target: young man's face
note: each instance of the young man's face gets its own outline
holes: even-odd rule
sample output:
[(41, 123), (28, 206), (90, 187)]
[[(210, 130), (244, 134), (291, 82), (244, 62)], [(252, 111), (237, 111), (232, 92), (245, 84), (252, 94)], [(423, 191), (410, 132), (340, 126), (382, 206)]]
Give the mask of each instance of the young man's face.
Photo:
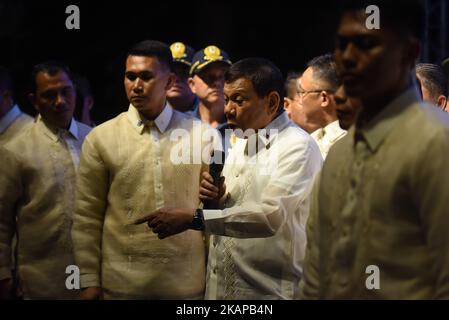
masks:
[(168, 67), (159, 62), (158, 57), (134, 56), (127, 57), (124, 83), (127, 96), (131, 104), (140, 112), (149, 119), (154, 119), (160, 114), (163, 109), (166, 97), (166, 92), (172, 85), (174, 77)]
[(47, 123), (53, 126), (64, 129), (68, 129), (75, 109), (76, 101), (76, 92), (72, 81), (68, 75), (65, 72), (61, 71), (53, 75), (51, 75), (45, 72), (39, 72), (36, 76), (36, 90), (34, 94), (31, 94), (31, 99), (36, 109)]
[(270, 107), (270, 101), (269, 97), (259, 97), (254, 89), (251, 80), (244, 78), (240, 78), (232, 82), (226, 83), (224, 87), (225, 105), (225, 112), (229, 125), (234, 126), (244, 131), (248, 129), (252, 129), (257, 130), (266, 127), (271, 121), (276, 111)]
[(367, 16), (363, 10), (358, 11), (351, 11), (344, 13), (341, 19), (337, 35), (337, 40), (335, 52), (337, 64), (341, 72), (342, 77), (348, 96), (355, 97), (363, 100), (378, 99), (387, 96), (398, 89), (404, 82), (404, 77), (407, 77), (410, 72), (413, 58), (413, 54), (409, 53), (410, 48), (407, 44), (407, 40), (402, 39), (398, 36), (399, 32), (393, 32), (390, 26), (385, 24), (380, 26), (379, 30), (374, 29), (372, 30), (367, 29), (365, 23)]
[(207, 66), (199, 73), (194, 75), (189, 81), (192, 92), (196, 94), (201, 101), (206, 102), (210, 104), (220, 103), (224, 103), (223, 89), (224, 87), (224, 75), (229, 67), (222, 63), (212, 63)]

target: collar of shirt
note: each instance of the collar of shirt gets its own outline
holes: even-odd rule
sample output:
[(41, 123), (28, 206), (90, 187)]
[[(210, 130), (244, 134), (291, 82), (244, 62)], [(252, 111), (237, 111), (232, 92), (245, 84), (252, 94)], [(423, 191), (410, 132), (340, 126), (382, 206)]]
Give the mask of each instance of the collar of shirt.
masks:
[(164, 108), (157, 118), (153, 121), (145, 119), (132, 104), (130, 104), (127, 115), (129, 120), (138, 133), (142, 134), (146, 125), (153, 122), (162, 134), (167, 130), (167, 129), (173, 114), (173, 109), (167, 101)]
[(21, 114), (21, 112), (18, 106), (16, 105), (14, 105), (0, 120), (0, 134), (4, 132)]
[[(270, 122), (264, 129), (258, 130), (257, 135), (257, 143), (261, 143), (260, 144), (257, 149), (260, 150), (264, 147), (268, 149), (271, 144), (278, 134), (283, 130), (289, 125), (290, 121), (285, 111), (284, 112)], [(248, 154), (248, 150), (247, 139), (241, 139), (244, 140), (246, 145), (245, 148), (245, 154)]]
[(43, 119), (41, 115), (38, 115), (37, 120), (37, 124), (40, 129), (52, 140), (56, 142), (61, 138), (64, 138), (64, 135), (68, 134), (72, 136), (73, 138), (77, 140), (79, 139), (78, 134), (78, 127), (75, 120), (72, 118), (70, 125), (69, 130), (66, 130), (58, 128), (53, 127), (47, 124)]
[(372, 153), (376, 150), (395, 126), (401, 121), (403, 111), (411, 105), (411, 104), (419, 102), (419, 97), (415, 87), (413, 87), (406, 90), (391, 102), (373, 119), (369, 122), (357, 128), (354, 133), (357, 135), (357, 130), (362, 135)]
[(342, 129), (339, 125), (339, 121), (337, 120), (324, 127), (317, 130), (312, 133), (311, 136), (317, 141), (325, 140), (326, 139), (329, 143), (333, 143), (345, 134), (346, 134), (346, 131)]

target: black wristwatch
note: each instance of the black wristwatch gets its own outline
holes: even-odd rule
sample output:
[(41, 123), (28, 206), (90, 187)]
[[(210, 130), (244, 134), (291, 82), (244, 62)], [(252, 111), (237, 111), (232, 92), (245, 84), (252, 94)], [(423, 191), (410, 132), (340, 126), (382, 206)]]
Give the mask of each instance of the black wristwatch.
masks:
[(190, 229), (197, 230), (204, 230), (204, 223), (203, 210), (198, 208), (199, 209), (196, 209), (193, 219), (190, 225)]

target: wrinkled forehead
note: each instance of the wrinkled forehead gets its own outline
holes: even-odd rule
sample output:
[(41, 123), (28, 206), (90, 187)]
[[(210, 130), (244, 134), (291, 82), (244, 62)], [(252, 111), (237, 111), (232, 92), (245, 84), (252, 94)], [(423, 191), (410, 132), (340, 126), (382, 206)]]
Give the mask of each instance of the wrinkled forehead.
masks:
[(244, 77), (240, 77), (242, 78), (239, 78), (229, 82), (225, 82), (224, 89), (224, 91), (226, 95), (230, 95), (236, 93), (250, 93), (254, 92), (254, 88), (252, 83), (251, 80)]

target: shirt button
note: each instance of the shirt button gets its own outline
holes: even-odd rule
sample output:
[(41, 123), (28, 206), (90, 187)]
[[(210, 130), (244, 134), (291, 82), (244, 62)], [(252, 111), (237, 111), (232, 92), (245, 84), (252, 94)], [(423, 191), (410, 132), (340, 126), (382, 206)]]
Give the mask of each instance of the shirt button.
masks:
[(351, 185), (354, 189), (356, 187), (357, 183), (355, 179), (353, 179), (355, 178), (351, 179)]

